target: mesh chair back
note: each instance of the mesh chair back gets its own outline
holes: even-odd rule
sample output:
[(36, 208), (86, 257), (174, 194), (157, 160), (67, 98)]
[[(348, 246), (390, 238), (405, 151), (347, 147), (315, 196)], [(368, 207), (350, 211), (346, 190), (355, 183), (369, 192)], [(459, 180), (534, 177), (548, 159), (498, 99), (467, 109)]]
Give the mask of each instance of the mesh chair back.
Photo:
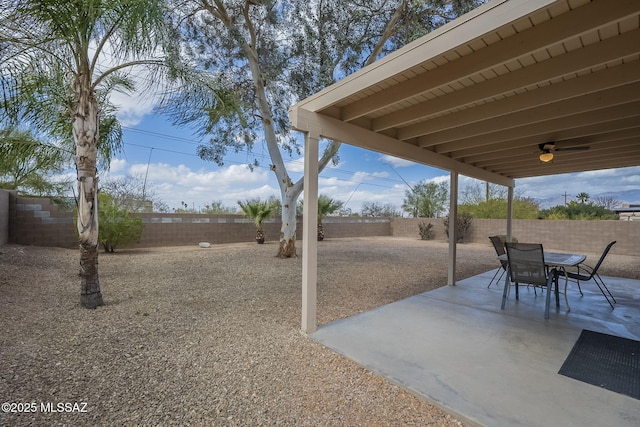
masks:
[(501, 239), (497, 236), (490, 236), (489, 238), (493, 245), (496, 252), (498, 256), (502, 255), (506, 253), (505, 249), (504, 244)]
[(604, 260), (606, 256), (611, 248), (617, 241), (611, 241), (606, 247), (604, 251), (599, 260), (593, 269), (592, 275), (596, 273), (597, 273), (598, 269)]
[(546, 285), (547, 278), (542, 244), (506, 242), (506, 249), (508, 259), (509, 269), (512, 282), (538, 285)]

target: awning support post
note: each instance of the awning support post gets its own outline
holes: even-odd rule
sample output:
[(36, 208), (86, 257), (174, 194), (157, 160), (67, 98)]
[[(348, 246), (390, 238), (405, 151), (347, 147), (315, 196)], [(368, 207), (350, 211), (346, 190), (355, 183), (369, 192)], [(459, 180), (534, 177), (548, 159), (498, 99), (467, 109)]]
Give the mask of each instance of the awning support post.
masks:
[(318, 182), (318, 169), (319, 137), (306, 132), (305, 137), (304, 168), (304, 187), (302, 261), (302, 332), (306, 334), (315, 332), (317, 328), (316, 312), (317, 308), (317, 256)]
[(458, 185), (458, 173), (454, 171), (450, 171), (450, 202), (448, 231), (449, 237), (449, 249), (448, 272), (448, 285), (453, 286), (456, 284), (456, 244), (458, 236), (456, 231), (457, 213)]

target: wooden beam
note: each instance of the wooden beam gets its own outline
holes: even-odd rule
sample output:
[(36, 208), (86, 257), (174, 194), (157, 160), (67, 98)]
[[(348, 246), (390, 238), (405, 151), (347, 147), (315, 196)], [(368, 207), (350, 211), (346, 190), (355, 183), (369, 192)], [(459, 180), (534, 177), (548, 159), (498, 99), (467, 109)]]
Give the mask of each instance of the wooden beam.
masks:
[(445, 156), (426, 150), (396, 139), (370, 131), (336, 119), (302, 109), (297, 109), (291, 112), (290, 117), (294, 128), (305, 132), (309, 129), (317, 129), (320, 136), (386, 154), (420, 163), (449, 171), (455, 171), (463, 175), (506, 186), (513, 185), (513, 180), (486, 171)]

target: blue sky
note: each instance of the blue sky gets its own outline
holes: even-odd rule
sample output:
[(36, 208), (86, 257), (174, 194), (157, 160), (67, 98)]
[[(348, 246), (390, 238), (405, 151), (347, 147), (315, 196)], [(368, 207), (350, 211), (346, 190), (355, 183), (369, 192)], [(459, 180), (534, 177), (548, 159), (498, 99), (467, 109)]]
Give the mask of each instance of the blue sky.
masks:
[[(111, 170), (103, 177), (136, 176), (147, 177), (147, 181), (159, 199), (166, 203), (171, 210), (182, 206), (182, 202), (197, 210), (214, 201), (222, 201), (223, 205), (237, 208), (237, 201), (257, 197), (265, 199), (272, 195), (281, 198), (274, 173), (268, 169), (269, 159), (265, 144), (256, 143), (251, 153), (243, 152), (228, 155), (223, 166), (200, 159), (195, 153), (199, 140), (188, 130), (174, 127), (165, 118), (152, 115), (153, 100), (129, 98), (123, 95), (113, 101), (121, 105), (119, 117), (124, 126), (124, 152), (111, 161)], [(448, 181), (448, 172), (394, 158), (355, 147), (343, 145), (339, 153), (341, 162), (336, 166), (330, 166), (319, 175), (319, 192), (346, 203), (352, 212), (359, 212), (364, 202), (390, 203), (399, 210), (408, 188), (423, 180)], [(620, 194), (624, 191), (635, 191), (626, 195), (632, 198), (616, 197), (623, 202), (640, 202), (640, 167), (522, 179), (516, 181), (516, 195), (546, 200), (547, 205), (563, 204), (565, 192), (568, 200), (574, 200), (577, 193), (586, 192), (593, 198), (605, 194)], [(294, 181), (303, 176), (303, 153), (284, 157), (290, 176)], [(252, 171), (245, 165), (253, 162), (255, 157), (262, 163)], [(460, 177), (461, 188), (474, 180), (464, 177)]]

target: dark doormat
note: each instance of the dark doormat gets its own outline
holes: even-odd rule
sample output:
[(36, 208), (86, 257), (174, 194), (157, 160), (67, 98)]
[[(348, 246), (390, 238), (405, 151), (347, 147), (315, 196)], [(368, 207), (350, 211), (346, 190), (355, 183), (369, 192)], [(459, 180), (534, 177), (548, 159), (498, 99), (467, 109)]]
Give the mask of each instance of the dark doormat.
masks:
[(587, 330), (582, 330), (581, 334), (561, 368), (559, 374), (638, 399), (640, 399), (640, 341), (624, 338)]

